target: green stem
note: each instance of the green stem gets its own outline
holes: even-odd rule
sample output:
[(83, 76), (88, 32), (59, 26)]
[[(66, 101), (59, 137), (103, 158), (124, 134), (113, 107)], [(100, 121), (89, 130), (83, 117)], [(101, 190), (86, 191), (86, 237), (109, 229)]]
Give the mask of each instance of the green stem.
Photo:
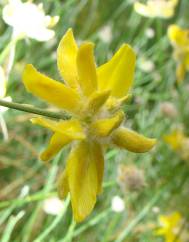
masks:
[(50, 197), (55, 196), (58, 194), (55, 192), (46, 193), (46, 194), (43, 192), (38, 192), (38, 193), (27, 196), (23, 198), (19, 198), (15, 199), (7, 200), (0, 202), (0, 209), (6, 208), (7, 207), (11, 205), (12, 204), (14, 204), (16, 206), (21, 206), (28, 203), (38, 201), (43, 200)]
[(12, 102), (8, 102), (4, 100), (0, 99), (0, 106), (3, 106), (14, 109), (21, 111), (22, 111), (35, 114), (44, 116), (56, 119), (61, 119), (65, 120), (70, 118), (67, 114), (63, 113), (59, 113), (51, 111), (43, 110), (39, 108), (36, 108), (32, 106), (25, 104), (21, 104)]
[(14, 38), (12, 39), (3, 50), (0, 54), (0, 63), (1, 65), (8, 54), (10, 50), (12, 47), (12, 46), (16, 45), (17, 41), (23, 38), (20, 37), (20, 36), (16, 38)]
[(125, 241), (125, 240), (130, 234), (138, 223), (141, 222), (142, 219), (144, 219), (144, 217), (148, 214), (150, 210), (158, 200), (161, 196), (163, 193), (164, 189), (160, 190), (162, 191), (157, 192), (150, 202), (145, 206), (137, 216), (138, 217), (136, 217), (128, 224), (127, 228), (123, 230), (123, 231), (115, 241), (116, 242), (121, 242)]

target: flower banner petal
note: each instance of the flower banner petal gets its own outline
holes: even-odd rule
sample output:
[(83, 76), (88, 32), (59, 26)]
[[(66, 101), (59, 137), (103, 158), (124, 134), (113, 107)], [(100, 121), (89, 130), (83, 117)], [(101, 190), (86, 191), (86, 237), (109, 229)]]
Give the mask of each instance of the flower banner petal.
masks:
[(124, 113), (121, 111), (117, 113), (112, 117), (104, 119), (100, 119), (93, 123), (91, 128), (96, 136), (104, 137), (109, 135), (113, 130), (120, 126), (120, 125), (124, 118)]
[(44, 75), (39, 72), (30, 64), (27, 64), (23, 73), (23, 81), (26, 88), (26, 89), (34, 95), (60, 108), (62, 108), (70, 112), (74, 113), (78, 113), (81, 107), (80, 105), (81, 103), (80, 97), (77, 93), (77, 92), (70, 88), (65, 86), (64, 84), (54, 80)]
[(98, 85), (101, 90), (108, 89), (112, 90), (111, 95), (117, 97), (122, 97), (127, 94), (132, 84), (133, 79), (134, 75), (135, 63), (136, 56), (133, 50), (129, 45), (125, 44), (115, 53), (115, 54), (110, 61), (109, 61), (101, 66), (97, 69), (98, 81)]
[(57, 50), (57, 63), (60, 73), (64, 80), (70, 87), (75, 88), (79, 85), (77, 83), (78, 77), (76, 61), (77, 54), (78, 50), (78, 48), (73, 35), (72, 29), (69, 29), (66, 33), (61, 40)]
[(68, 180), (71, 198), (72, 207), (75, 221), (80, 222), (88, 216), (92, 210), (96, 202), (96, 197), (98, 190), (98, 173), (95, 160), (94, 159), (94, 154), (88, 142), (80, 142), (77, 146), (73, 148), (68, 158), (67, 163), (67, 168), (66, 166), (68, 176)]
[(65, 135), (72, 139), (78, 140), (82, 139), (81, 140), (85, 138), (85, 135), (79, 121), (75, 120), (69, 120), (57, 122), (52, 120), (40, 117), (36, 117), (38, 118), (32, 118), (31, 121), (34, 125), (35, 124), (42, 126), (51, 130), (55, 132), (62, 133), (60, 134)]
[(94, 114), (100, 109), (107, 100), (110, 94), (110, 91), (108, 90), (104, 90), (106, 91), (100, 91), (100, 92), (98, 91), (94, 93), (90, 96), (88, 105), (87, 109)]
[(93, 43), (87, 42), (85, 43), (84, 43), (80, 46), (77, 57), (77, 65), (79, 78), (79, 82), (81, 89), (86, 96), (88, 96), (94, 92), (97, 88), (97, 82), (96, 67), (94, 58), (93, 51), (94, 46)]
[(97, 142), (93, 142), (91, 145), (91, 149), (93, 158), (96, 165), (98, 180), (98, 185), (97, 194), (100, 194), (102, 191), (102, 184), (104, 173), (104, 158), (102, 146), (98, 143)]
[(147, 138), (133, 131), (126, 128), (121, 127), (114, 131), (112, 135), (112, 142), (118, 146), (122, 148), (124, 148), (132, 152), (139, 153), (147, 152), (148, 151), (153, 148), (153, 147), (156, 143), (156, 140), (154, 139)]

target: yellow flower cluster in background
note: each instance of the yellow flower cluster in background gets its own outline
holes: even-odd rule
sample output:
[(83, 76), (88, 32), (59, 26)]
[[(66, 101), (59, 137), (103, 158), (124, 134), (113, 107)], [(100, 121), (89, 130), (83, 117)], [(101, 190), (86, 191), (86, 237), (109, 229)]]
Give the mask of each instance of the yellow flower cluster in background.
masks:
[(168, 36), (171, 42), (174, 49), (174, 53), (173, 54), (175, 59), (177, 63), (177, 68), (176, 72), (177, 82), (181, 83), (180, 82), (185, 78), (186, 71), (189, 71), (189, 29), (183, 29), (176, 25), (170, 25), (168, 29)]
[(167, 215), (160, 215), (159, 218), (160, 228), (156, 231), (156, 235), (160, 235), (164, 237), (165, 238), (165, 242), (181, 242), (183, 241), (179, 238), (177, 238), (178, 233), (179, 234), (182, 224), (182, 217), (180, 213), (178, 212), (174, 212), (174, 213)]
[(177, 6), (178, 0), (148, 0), (146, 4), (144, 4), (139, 1), (135, 2), (134, 7), (135, 11), (139, 14), (146, 17), (152, 18), (156, 17), (163, 18), (170, 18), (174, 15), (176, 4)]
[(179, 153), (180, 157), (184, 160), (189, 161), (189, 137), (185, 136), (183, 132), (180, 130), (175, 130), (170, 134), (165, 136), (164, 139), (166, 143), (170, 145), (172, 149)]
[(65, 120), (55, 121), (43, 118), (33, 118), (32, 122), (48, 128), (54, 132), (47, 148), (40, 156), (42, 160), (46, 161), (52, 158), (67, 144), (71, 144), (71, 151), (67, 159), (66, 167), (58, 182), (58, 191), (61, 198), (63, 198), (70, 192), (74, 217), (77, 222), (81, 221), (90, 214), (95, 204), (97, 195), (102, 191), (102, 182), (104, 170), (104, 158), (103, 153), (106, 147), (111, 144), (128, 150), (134, 152), (145, 152), (151, 149), (156, 142), (155, 139), (150, 139), (138, 134), (137, 133), (122, 126), (124, 119), (124, 114), (121, 108), (122, 104), (128, 99), (128, 93), (131, 87), (133, 80), (135, 64), (135, 54), (132, 48), (125, 43), (121, 47), (108, 62), (96, 68), (93, 52), (94, 45), (90, 42), (84, 42), (78, 47), (76, 43), (71, 29), (69, 29), (60, 42), (57, 52), (57, 62), (59, 71), (65, 82), (64, 84), (54, 80), (40, 73), (30, 64), (26, 66), (23, 75), (23, 81), (27, 90), (59, 108), (71, 113), (72, 117), (70, 120)]

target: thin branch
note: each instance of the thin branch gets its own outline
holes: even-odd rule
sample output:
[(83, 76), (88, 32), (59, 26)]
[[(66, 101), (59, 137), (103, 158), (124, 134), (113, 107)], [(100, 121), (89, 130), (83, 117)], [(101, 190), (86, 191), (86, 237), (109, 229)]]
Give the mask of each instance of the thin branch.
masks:
[(70, 116), (64, 113), (59, 113), (51, 111), (45, 110), (43, 110), (39, 108), (34, 107), (30, 105), (17, 103), (13, 102), (8, 102), (4, 100), (0, 99), (0, 106), (4, 106), (12, 109), (16, 109), (17, 110), (26, 112), (35, 114), (52, 118), (57, 119), (61, 119), (66, 120), (70, 118)]

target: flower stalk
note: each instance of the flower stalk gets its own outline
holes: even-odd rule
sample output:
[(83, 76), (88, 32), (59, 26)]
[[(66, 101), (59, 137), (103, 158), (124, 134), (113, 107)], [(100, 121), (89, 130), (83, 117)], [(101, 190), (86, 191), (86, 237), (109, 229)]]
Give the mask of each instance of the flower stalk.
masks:
[(18, 41), (19, 40), (23, 37), (20, 36), (16, 38), (13, 38), (7, 45), (1, 53), (0, 56), (0, 64), (2, 64), (5, 58), (6, 58), (10, 51), (12, 47), (16, 46), (16, 44)]
[(14, 102), (10, 102), (0, 99), (0, 106), (9, 107), (7, 108), (15, 109), (21, 111), (22, 111), (39, 115), (52, 118), (55, 119), (59, 119), (66, 120), (70, 118), (70, 116), (64, 113), (59, 113), (51, 111), (49, 111), (34, 107), (32, 105), (16, 103)]

